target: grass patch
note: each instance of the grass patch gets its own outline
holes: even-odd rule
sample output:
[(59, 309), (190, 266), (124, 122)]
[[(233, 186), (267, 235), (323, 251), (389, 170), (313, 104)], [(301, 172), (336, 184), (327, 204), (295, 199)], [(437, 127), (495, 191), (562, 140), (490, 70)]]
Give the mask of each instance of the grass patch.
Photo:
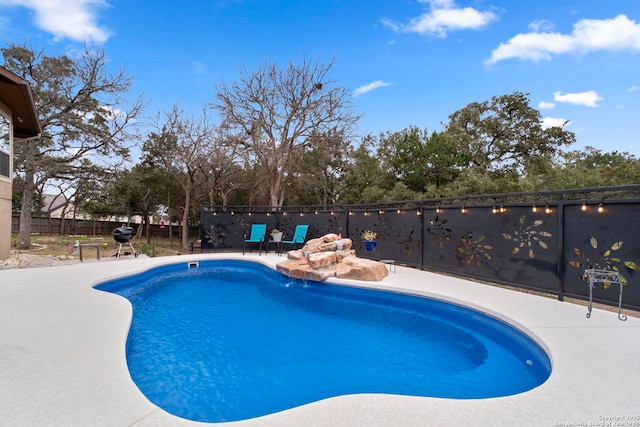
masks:
[[(64, 236), (56, 235), (42, 235), (35, 234), (31, 236), (32, 248), (28, 250), (20, 250), (21, 253), (26, 253), (43, 256), (50, 256), (62, 259), (72, 259), (78, 256), (74, 252), (74, 246), (76, 242), (81, 244), (86, 243), (94, 243), (100, 245), (101, 257), (107, 257), (114, 256), (117, 252), (119, 244), (115, 241), (111, 235), (103, 236), (68, 235)], [(147, 255), (151, 257), (177, 255), (182, 253), (179, 238), (153, 238), (148, 244), (146, 239), (137, 239), (133, 238), (131, 243), (137, 252)], [(96, 250), (92, 248), (83, 250), (83, 258), (96, 258)], [(130, 252), (131, 248), (125, 244), (121, 250)], [(14, 235), (14, 247), (16, 238)]]

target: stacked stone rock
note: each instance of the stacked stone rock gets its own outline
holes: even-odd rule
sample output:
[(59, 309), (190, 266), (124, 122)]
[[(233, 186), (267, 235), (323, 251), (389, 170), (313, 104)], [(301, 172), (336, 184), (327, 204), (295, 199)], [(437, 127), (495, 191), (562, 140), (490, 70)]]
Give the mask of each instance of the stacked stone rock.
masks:
[(375, 281), (381, 281), (388, 273), (385, 264), (373, 260), (358, 258), (352, 248), (352, 240), (336, 234), (328, 234), (321, 237), (307, 241), (302, 249), (289, 251), (286, 260), (275, 265), (278, 271), (290, 277), (320, 281), (333, 277), (358, 280)]

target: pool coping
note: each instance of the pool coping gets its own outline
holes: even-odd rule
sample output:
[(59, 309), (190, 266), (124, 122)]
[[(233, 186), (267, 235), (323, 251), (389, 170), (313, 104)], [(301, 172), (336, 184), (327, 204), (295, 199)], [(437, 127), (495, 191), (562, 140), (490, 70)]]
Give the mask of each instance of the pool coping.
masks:
[[(633, 317), (621, 322), (614, 312), (594, 309), (591, 318), (586, 318), (586, 307), (557, 300), (397, 265), (380, 283), (332, 279), (332, 283), (429, 296), (474, 308), (507, 321), (527, 333), (546, 349), (552, 361), (553, 370), (549, 379), (539, 387), (519, 395), (488, 399), (464, 400), (373, 394), (339, 396), (255, 419), (214, 425), (253, 426), (313, 426), (516, 425), (605, 425), (606, 421), (640, 423), (640, 411), (637, 407), (637, 398), (640, 394), (640, 319)], [(99, 282), (140, 272), (162, 264), (200, 260), (231, 259), (253, 260), (272, 267), (285, 258), (274, 255), (240, 254), (196, 254), (171, 257), (104, 260), (71, 265), (0, 271), (0, 411), (4, 425), (164, 425), (177, 426), (212, 425), (178, 418), (153, 405), (139, 391), (128, 374), (124, 350), (131, 314), (130, 304), (121, 297), (92, 289)]]

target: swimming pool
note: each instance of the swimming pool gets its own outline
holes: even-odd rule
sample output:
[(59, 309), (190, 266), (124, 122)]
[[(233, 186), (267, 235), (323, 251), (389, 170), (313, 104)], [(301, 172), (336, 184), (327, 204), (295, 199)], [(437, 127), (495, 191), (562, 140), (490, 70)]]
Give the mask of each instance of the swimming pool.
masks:
[(165, 265), (137, 275), (101, 284), (96, 288), (122, 295), (131, 301), (134, 312), (127, 343), (127, 359), (131, 377), (148, 399), (168, 412), (189, 419), (209, 422), (242, 420), (280, 411), (334, 396), (357, 393), (378, 393), (470, 399), (504, 396), (529, 390), (543, 383), (551, 372), (550, 361), (545, 352), (530, 338), (502, 322), (473, 310), (421, 297), (321, 283), (292, 280), (263, 265), (249, 261), (221, 260)]

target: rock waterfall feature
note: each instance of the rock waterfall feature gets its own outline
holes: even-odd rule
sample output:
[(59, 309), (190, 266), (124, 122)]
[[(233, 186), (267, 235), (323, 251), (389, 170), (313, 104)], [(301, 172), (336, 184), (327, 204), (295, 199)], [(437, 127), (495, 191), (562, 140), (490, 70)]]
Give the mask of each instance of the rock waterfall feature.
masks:
[(294, 278), (322, 281), (330, 277), (369, 281), (381, 281), (388, 273), (386, 265), (377, 261), (357, 257), (352, 246), (352, 239), (344, 238), (337, 234), (328, 234), (318, 238), (309, 240), (305, 243), (304, 247), (298, 250), (292, 250), (287, 253), (287, 259), (276, 265), (277, 271)]

